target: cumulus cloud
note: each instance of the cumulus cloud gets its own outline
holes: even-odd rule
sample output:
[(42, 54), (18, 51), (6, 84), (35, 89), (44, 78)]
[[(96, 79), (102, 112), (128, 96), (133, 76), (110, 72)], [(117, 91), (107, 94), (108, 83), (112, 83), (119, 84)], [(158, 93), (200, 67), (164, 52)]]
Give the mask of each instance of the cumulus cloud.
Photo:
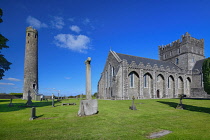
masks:
[(0, 85), (14, 85), (16, 84), (10, 83), (0, 83)]
[(76, 36), (78, 35), (64, 34), (58, 34), (58, 35), (54, 37), (55, 41), (55, 44), (60, 47), (65, 48), (67, 48), (71, 50), (83, 53), (86, 53), (86, 50), (89, 49), (88, 43), (89, 45), (90, 41), (90, 38), (84, 35), (80, 35)]
[(62, 29), (65, 24), (62, 17), (55, 16), (53, 21), (51, 21), (53, 27), (58, 29)]
[(79, 26), (73, 25), (69, 27), (71, 28), (70, 29), (75, 32), (78, 33), (82, 30), (78, 27)]
[(4, 80), (15, 81), (22, 81), (20, 79), (12, 78), (4, 78)]
[(47, 28), (48, 27), (47, 24), (43, 23), (37, 19), (31, 16), (28, 16), (26, 20), (27, 23), (31, 26), (37, 29), (43, 28)]

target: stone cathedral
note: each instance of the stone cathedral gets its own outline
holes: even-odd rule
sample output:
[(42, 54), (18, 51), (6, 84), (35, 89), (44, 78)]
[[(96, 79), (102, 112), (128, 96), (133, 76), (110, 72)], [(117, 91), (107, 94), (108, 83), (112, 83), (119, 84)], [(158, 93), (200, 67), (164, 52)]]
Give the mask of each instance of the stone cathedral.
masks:
[(198, 39), (191, 37), (190, 33), (185, 33), (181, 38), (167, 45), (163, 46), (159, 46), (159, 60), (157, 60), (117, 53), (113, 51), (110, 51), (107, 58), (105, 66), (98, 83), (98, 99), (115, 99), (119, 100), (124, 99), (132, 99), (133, 95), (136, 99), (165, 98), (174, 98), (178, 97), (178, 94), (186, 94), (187, 97), (208, 97), (203, 87), (202, 64), (205, 58), (204, 53), (204, 39)]

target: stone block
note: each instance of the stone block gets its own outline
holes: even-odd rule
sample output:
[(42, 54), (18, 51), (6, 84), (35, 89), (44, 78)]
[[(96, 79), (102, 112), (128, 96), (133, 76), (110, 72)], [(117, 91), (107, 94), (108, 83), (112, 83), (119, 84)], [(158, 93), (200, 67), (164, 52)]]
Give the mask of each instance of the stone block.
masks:
[(96, 99), (91, 99), (93, 100), (81, 100), (79, 109), (78, 114), (78, 116), (86, 116), (96, 114), (98, 113), (98, 103)]

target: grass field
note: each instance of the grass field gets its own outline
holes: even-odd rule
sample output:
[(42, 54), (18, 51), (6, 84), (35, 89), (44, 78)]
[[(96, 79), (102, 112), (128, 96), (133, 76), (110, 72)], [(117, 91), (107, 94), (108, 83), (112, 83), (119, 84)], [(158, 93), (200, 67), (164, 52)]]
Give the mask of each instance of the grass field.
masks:
[[(36, 115), (38, 118), (32, 121), (30, 119), (31, 108), (19, 107), (17, 106), (24, 105), (25, 101), (19, 99), (13, 100), (15, 107), (8, 107), (9, 101), (11, 100), (4, 99), (0, 99), (0, 139), (5, 140), (15, 140), (34, 139), (53, 140), (60, 139), (58, 140), (81, 139), (112, 139), (116, 140), (124, 139), (128, 140), (135, 139), (141, 140), (146, 139), (149, 134), (163, 130), (169, 130), (173, 132), (157, 139), (178, 140), (199, 140), (203, 139), (210, 140), (210, 100), (183, 99), (186, 109), (182, 110), (175, 109), (179, 100), (177, 99), (161, 99), (135, 100), (135, 104), (137, 109), (136, 111), (128, 109), (131, 104), (131, 100), (98, 100), (99, 112), (97, 115), (82, 117), (78, 117), (77, 113), (79, 109), (79, 100), (73, 99), (64, 100), (55, 104), (56, 107), (52, 107), (50, 102), (34, 102), (33, 106), (36, 106)], [(70, 106), (61, 106), (61, 102), (66, 103), (75, 103), (78, 105)]]

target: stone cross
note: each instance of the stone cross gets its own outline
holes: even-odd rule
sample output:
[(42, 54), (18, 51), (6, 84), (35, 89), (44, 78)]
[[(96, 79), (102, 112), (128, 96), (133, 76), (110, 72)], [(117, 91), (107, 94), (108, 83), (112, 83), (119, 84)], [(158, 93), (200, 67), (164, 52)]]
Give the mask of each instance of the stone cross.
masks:
[(86, 100), (91, 100), (92, 99), (91, 94), (91, 66), (90, 65), (91, 59), (89, 56), (88, 58), (85, 62), (86, 68)]
[(29, 106), (32, 104), (31, 98), (32, 100), (31, 95), (30, 89), (28, 92), (27, 101), (26, 105)]
[(133, 110), (137, 110), (135, 105), (134, 104), (135, 97), (133, 95), (132, 100), (132, 106), (129, 107), (129, 109)]

